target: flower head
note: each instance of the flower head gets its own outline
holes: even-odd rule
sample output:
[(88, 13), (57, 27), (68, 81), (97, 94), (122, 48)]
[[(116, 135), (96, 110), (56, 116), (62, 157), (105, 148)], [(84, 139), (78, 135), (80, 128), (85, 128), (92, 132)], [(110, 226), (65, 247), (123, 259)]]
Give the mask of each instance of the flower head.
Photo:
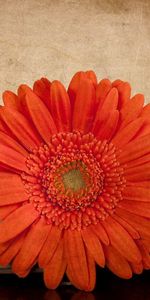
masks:
[(35, 82), (32, 90), (26, 85), (20, 85), (17, 95), (9, 91), (4, 92), (3, 96), (4, 106), (0, 106), (0, 263), (3, 267), (12, 262), (12, 271), (23, 277), (29, 273), (33, 265), (38, 262), (39, 266), (44, 269), (44, 279), (47, 287), (56, 288), (62, 279), (65, 272), (72, 283), (79, 289), (92, 290), (95, 285), (95, 263), (102, 267), (106, 266), (119, 277), (130, 278), (134, 272), (138, 274), (144, 270), (150, 268), (150, 145), (150, 104), (144, 106), (144, 95), (138, 94), (131, 98), (130, 93), (130, 85), (126, 82), (117, 80), (111, 83), (108, 79), (103, 79), (98, 84), (94, 71), (76, 73), (72, 79), (67, 92), (59, 81), (51, 82), (44, 78)]

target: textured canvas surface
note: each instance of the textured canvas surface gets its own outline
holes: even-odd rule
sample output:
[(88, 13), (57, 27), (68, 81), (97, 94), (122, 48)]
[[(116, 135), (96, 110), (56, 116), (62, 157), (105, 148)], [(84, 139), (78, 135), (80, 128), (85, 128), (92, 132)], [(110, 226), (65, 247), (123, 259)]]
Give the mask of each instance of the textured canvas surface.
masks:
[(33, 81), (42, 76), (46, 76), (51, 79), (58, 79), (67, 85), (71, 76), (78, 70), (94, 69), (99, 78), (107, 77), (111, 79), (121, 78), (130, 82), (133, 88), (133, 93), (137, 92), (141, 92), (145, 94), (147, 103), (150, 101), (150, 12), (150, 0), (129, 0), (125, 1), (121, 0), (55, 0), (0, 0), (0, 93), (7, 89), (15, 91), (20, 83), (26, 83), (32, 85)]

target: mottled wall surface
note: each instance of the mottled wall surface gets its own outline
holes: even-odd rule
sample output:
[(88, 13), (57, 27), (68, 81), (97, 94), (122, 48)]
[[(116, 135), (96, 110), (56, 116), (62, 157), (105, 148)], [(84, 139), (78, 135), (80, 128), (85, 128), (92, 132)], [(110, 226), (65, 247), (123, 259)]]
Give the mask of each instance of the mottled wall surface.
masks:
[(150, 0), (141, 1), (135, 0), (129, 0), (125, 1), (121, 0), (66, 0), (62, 1), (56, 0), (0, 0), (0, 94), (3, 90), (10, 89), (16, 92), (17, 86), (21, 83), (26, 83), (32, 85), (35, 80), (42, 76), (46, 76), (51, 80), (58, 79), (67, 85), (71, 76), (78, 70), (84, 70), (91, 69), (95, 70), (99, 78), (107, 77), (112, 80), (118, 78), (128, 81), (132, 84), (133, 92), (141, 92), (145, 94), (146, 101), (150, 103)]

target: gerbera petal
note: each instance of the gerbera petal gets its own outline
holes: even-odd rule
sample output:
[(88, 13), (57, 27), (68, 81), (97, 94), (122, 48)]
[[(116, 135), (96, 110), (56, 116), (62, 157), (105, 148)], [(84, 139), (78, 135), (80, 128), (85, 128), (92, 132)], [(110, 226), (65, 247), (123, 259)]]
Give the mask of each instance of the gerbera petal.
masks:
[(106, 140), (104, 139), (110, 140), (111, 140), (111, 139), (115, 133), (117, 126), (119, 118), (119, 112), (116, 110), (115, 110), (111, 112), (108, 119), (107, 119), (105, 123), (104, 123), (100, 126), (99, 131), (97, 131), (96, 137), (101, 140)]
[(31, 126), (31, 125), (27, 119), (19, 112), (13, 109), (3, 107), (0, 111), (0, 115), (12, 132), (17, 138), (21, 143), (24, 146), (29, 150), (31, 150), (40, 144), (40, 142), (36, 134), (36, 133)]
[(127, 143), (131, 141), (138, 132), (142, 126), (143, 126), (144, 122), (143, 118), (139, 118), (130, 123), (122, 129), (118, 131), (112, 140), (112, 143), (120, 148), (127, 144)]
[(28, 154), (28, 152), (17, 142), (12, 138), (6, 134), (2, 132), (0, 132), (0, 138), (1, 144), (4, 144), (2, 145), (7, 146), (24, 155), (25, 156), (29, 155)]
[(70, 230), (66, 230), (64, 234), (65, 240), (65, 250), (67, 254), (67, 264), (71, 269), (74, 274), (73, 276), (76, 278), (81, 286), (84, 286), (85, 289), (88, 289), (89, 278), (88, 267), (86, 258), (86, 254), (82, 238), (81, 233), (75, 230), (75, 231)]
[(140, 188), (141, 187), (147, 189), (148, 188), (149, 190), (150, 186), (150, 182), (148, 181), (141, 181), (139, 182), (127, 182), (126, 185), (128, 187), (133, 187), (137, 188), (135, 187)]
[(19, 175), (6, 172), (0, 172), (0, 206), (8, 205), (17, 203), (22, 202), (26, 200), (28, 200), (28, 195), (25, 191), (25, 189), (22, 181)]
[(60, 229), (55, 226), (52, 226), (51, 231), (50, 229), (49, 235), (44, 245), (43, 246), (39, 255), (38, 262), (39, 266), (43, 268), (44, 267), (47, 265), (53, 256), (56, 250), (58, 245), (61, 238), (62, 232)]
[(117, 80), (113, 82), (112, 85), (113, 86), (117, 88), (119, 96), (118, 109), (120, 109), (129, 101), (131, 93), (131, 87), (129, 83), (127, 82), (121, 82), (120, 79), (118, 83), (118, 80)]
[[(45, 220), (44, 218), (40, 218), (37, 222), (32, 225), (25, 239), (20, 251), (16, 257), (13, 263), (13, 271), (17, 273), (19, 273), (25, 270), (30, 268), (30, 267), (33, 263), (38, 255), (45, 241), (46, 240), (50, 230), (50, 226), (46, 224)], [(30, 251), (27, 250), (30, 249)]]
[(35, 209), (33, 205), (29, 203), (30, 204), (26, 204), (17, 209), (6, 217), (0, 224), (0, 233), (1, 231), (0, 238), (0, 243), (5, 242), (11, 239), (16, 236), (20, 233), (30, 225), (38, 218), (39, 214)]
[(137, 262), (141, 261), (141, 256), (139, 251), (133, 239), (123, 227), (111, 217), (108, 217), (104, 222), (103, 220), (103, 225), (109, 236), (110, 241), (113, 247), (122, 255), (128, 260), (132, 262), (136, 261)]
[(139, 232), (141, 237), (145, 238), (150, 239), (150, 223), (149, 219), (147, 219), (138, 215), (131, 213), (126, 210), (120, 208), (116, 208), (116, 214), (122, 218), (130, 224)]
[(137, 94), (125, 105), (124, 106), (120, 112), (121, 114), (121, 124), (120, 128), (122, 128), (124, 127), (132, 121), (136, 119), (140, 114), (142, 111), (142, 110), (144, 103), (144, 96), (141, 94)]
[(130, 266), (126, 259), (112, 246), (110, 244), (109, 246), (105, 246), (104, 249), (106, 260), (106, 264), (109, 269), (115, 274), (120, 277), (126, 279), (128, 279), (132, 277), (132, 271)]
[(0, 209), (0, 221), (4, 219), (12, 212), (17, 209), (20, 205), (21, 204), (13, 204), (11, 205), (1, 206)]
[(82, 236), (85, 244), (92, 256), (96, 262), (96, 263), (102, 267), (104, 267), (105, 263), (105, 259), (102, 246), (100, 241), (93, 231), (89, 227), (81, 231)]
[(48, 265), (45, 267), (44, 272), (44, 279), (45, 283), (48, 288), (53, 289), (57, 288), (63, 277), (66, 267), (66, 261), (64, 255), (63, 243), (63, 239), (61, 239), (55, 252)]
[(130, 169), (134, 167), (141, 166), (139, 165), (144, 165), (146, 163), (150, 162), (150, 153), (148, 154), (143, 156), (135, 160), (129, 162), (125, 164), (127, 171), (128, 173), (128, 169)]
[(93, 231), (99, 238), (103, 243), (103, 244), (108, 245), (109, 245), (109, 239), (107, 234), (105, 230), (101, 224), (102, 223), (98, 223), (95, 225), (91, 225), (91, 228)]
[(51, 82), (46, 78), (41, 78), (41, 79), (34, 82), (33, 88), (33, 92), (42, 100), (43, 100), (44, 104), (49, 108), (50, 108), (50, 94)]
[(17, 95), (10, 91), (5, 91), (2, 96), (3, 97), (3, 101), (5, 106), (8, 107), (15, 109), (16, 109), (18, 108), (17, 103), (18, 99)]
[(137, 274), (141, 274), (143, 271), (143, 263), (141, 262), (137, 263), (130, 263), (131, 268), (133, 272), (133, 273)]
[(88, 250), (87, 248), (86, 251), (86, 255), (88, 268), (89, 276), (88, 291), (92, 291), (94, 289), (96, 282), (96, 267), (95, 262), (91, 254)]
[(143, 181), (144, 180), (149, 180), (150, 176), (150, 168), (149, 164), (144, 164), (133, 168), (127, 169), (126, 169), (124, 173), (125, 173), (126, 179), (129, 181), (141, 181), (141, 177)]
[(93, 85), (91, 81), (87, 79), (84, 80), (83, 79), (80, 85), (80, 89), (78, 90), (74, 105), (73, 115), (72, 124), (73, 129), (76, 130), (83, 131), (81, 132), (87, 133), (91, 127), (94, 116), (95, 100), (95, 90)]
[(9, 241), (8, 241), (4, 243), (0, 243), (0, 255), (4, 253), (9, 247), (12, 243), (12, 240), (11, 240)]
[(71, 81), (68, 88), (68, 92), (71, 103), (72, 109), (73, 111), (74, 105), (74, 104), (80, 84), (83, 81), (81, 80), (89, 79), (95, 86), (96, 84), (96, 78), (95, 78), (96, 76), (94, 72), (92, 71), (82, 72), (84, 71), (80, 71), (76, 73), (71, 80)]
[(143, 118), (143, 120), (145, 120), (142, 127), (141, 127), (139, 131), (135, 137), (136, 139), (138, 136), (138, 139), (143, 136), (150, 134), (150, 119)]
[(96, 86), (97, 84), (97, 78), (95, 72), (91, 71), (93, 70), (89, 70), (85, 72), (86, 77), (91, 80), (94, 85)]
[(98, 84), (96, 90), (96, 107), (99, 106), (99, 110), (101, 108), (105, 100), (105, 99), (111, 88), (111, 83), (109, 79), (102, 79)]
[(122, 80), (118, 79), (116, 79), (116, 80), (112, 82), (112, 87), (118, 87), (119, 85), (124, 83)]
[(111, 111), (116, 110), (118, 103), (118, 93), (116, 88), (112, 88), (105, 99), (104, 103), (103, 104), (101, 108), (101, 101), (98, 107), (96, 115), (94, 120), (93, 123), (91, 132), (95, 135), (97, 136), (102, 125), (103, 124), (107, 121)]
[(22, 232), (21, 236), (20, 236), (15, 239), (14, 240), (10, 246), (0, 255), (0, 265), (3, 265), (1, 266), (6, 267), (12, 260), (17, 254), (19, 251), (24, 241), (25, 233), (23, 234)]
[(150, 254), (150, 239), (144, 239), (146, 238), (142, 239), (142, 240), (148, 251)]
[(67, 267), (66, 273), (68, 277), (72, 283), (75, 287), (82, 290), (83, 289), (87, 291), (92, 291), (94, 289), (96, 282), (96, 269), (95, 262), (92, 256), (88, 250), (89, 249), (85, 249), (86, 253), (87, 263), (88, 264), (89, 280), (88, 286), (85, 286), (84, 282), (81, 282), (78, 277), (78, 274), (74, 273), (69, 264)]
[(53, 118), (56, 122), (56, 126), (59, 132), (60, 131), (70, 131), (71, 129), (71, 106), (69, 97), (64, 87), (61, 83), (61, 82), (54, 80), (51, 85), (50, 96), (50, 110)]
[(71, 81), (68, 88), (68, 92), (70, 99), (72, 107), (74, 107), (74, 103), (76, 98), (76, 96), (81, 80), (86, 78), (86, 76), (84, 72), (82, 71), (78, 72), (73, 76), (73, 78), (71, 80)]
[(72, 269), (70, 265), (68, 265), (66, 270), (66, 274), (71, 283), (78, 289), (82, 290), (86, 290), (86, 288), (84, 284), (82, 284), (84, 283), (80, 281)]
[(139, 215), (145, 217), (150, 218), (150, 202), (133, 201), (132, 202), (129, 200), (123, 200), (125, 201), (121, 201), (118, 205), (118, 207), (122, 208), (137, 215)]
[(148, 104), (144, 106), (141, 113), (141, 117), (148, 118), (150, 117), (150, 104)]
[[(123, 192), (123, 195), (126, 200), (139, 201), (146, 202), (150, 200), (150, 189), (146, 188), (138, 187), (135, 188), (134, 186), (127, 186)], [(141, 205), (143, 205), (142, 203)]]
[(144, 240), (137, 240), (137, 244), (139, 248), (142, 255), (142, 259), (143, 265), (145, 269), (150, 269), (150, 254), (146, 246), (143, 241)]
[[(29, 113), (36, 128), (41, 136), (44, 140), (45, 142), (49, 142), (51, 135), (57, 133), (57, 130), (53, 119), (50, 113), (47, 108), (41, 100), (40, 98), (30, 91), (26, 95), (26, 103)], [(43, 117), (44, 115), (44, 119)]]
[(0, 166), (2, 162), (2, 167), (4, 163), (7, 169), (7, 165), (9, 170), (9, 167), (15, 170), (23, 171), (28, 172), (28, 170), (26, 164), (26, 157), (20, 153), (19, 153), (13, 149), (7, 146), (0, 144)]
[(145, 136), (139, 138), (139, 139), (131, 141), (131, 142), (126, 145), (125, 146), (123, 150), (118, 156), (118, 158), (121, 163), (122, 164), (136, 159), (149, 153), (150, 153), (150, 134)]
[(127, 222), (120, 217), (115, 214), (113, 214), (113, 219), (115, 219), (123, 228), (127, 230), (127, 232), (131, 235), (133, 239), (139, 239), (140, 237), (139, 232), (132, 226)]

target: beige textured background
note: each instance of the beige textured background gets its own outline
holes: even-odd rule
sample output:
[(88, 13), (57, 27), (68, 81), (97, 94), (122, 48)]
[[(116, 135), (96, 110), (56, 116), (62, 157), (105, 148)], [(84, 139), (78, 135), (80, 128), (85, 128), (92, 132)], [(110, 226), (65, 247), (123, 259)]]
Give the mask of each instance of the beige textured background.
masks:
[(0, 0), (0, 93), (7, 89), (15, 91), (20, 83), (25, 83), (32, 85), (35, 80), (42, 76), (47, 76), (50, 80), (59, 79), (67, 86), (71, 77), (76, 71), (91, 69), (95, 70), (99, 79), (106, 77), (113, 79), (119, 78), (129, 81), (133, 88), (133, 93), (138, 92), (145, 93), (146, 101), (150, 103), (150, 0), (141, 1), (135, 0), (129, 0), (125, 1), (119, 0), (66, 0), (62, 1), (56, 0)]

